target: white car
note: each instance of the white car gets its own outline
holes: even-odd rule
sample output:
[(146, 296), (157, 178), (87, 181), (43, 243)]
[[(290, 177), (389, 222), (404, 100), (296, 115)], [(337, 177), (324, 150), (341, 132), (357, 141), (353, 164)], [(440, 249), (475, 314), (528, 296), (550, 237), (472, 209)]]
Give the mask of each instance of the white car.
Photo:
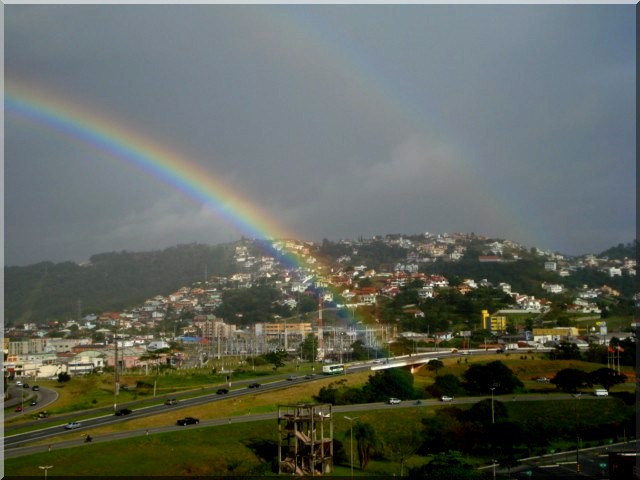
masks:
[(81, 427), (81, 423), (79, 422), (70, 422), (64, 427), (66, 430), (70, 430), (79, 428)]
[(447, 396), (442, 396), (440, 400), (443, 402), (451, 402), (453, 399), (453, 397)]
[(400, 404), (401, 402), (401, 400), (397, 398), (391, 397), (390, 399), (389, 397), (388, 404), (394, 405), (392, 404)]

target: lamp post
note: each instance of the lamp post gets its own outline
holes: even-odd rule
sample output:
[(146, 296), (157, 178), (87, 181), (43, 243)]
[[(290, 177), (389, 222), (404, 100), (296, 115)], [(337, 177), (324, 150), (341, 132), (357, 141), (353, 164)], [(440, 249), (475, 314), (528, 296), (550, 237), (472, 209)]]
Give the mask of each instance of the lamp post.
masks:
[(492, 420), (492, 424), (496, 423), (495, 422), (494, 409), (494, 393), (495, 385), (494, 387), (490, 387), (491, 393), (491, 406)]
[(47, 465), (43, 466), (39, 466), (39, 468), (44, 470), (44, 474), (45, 480), (47, 477), (47, 473), (48, 469), (52, 468), (54, 467), (50, 465)]
[[(576, 472), (579, 473), (581, 472), (580, 465), (579, 452), (580, 444), (579, 429), (578, 408), (577, 403), (576, 405)], [(578, 401), (580, 400), (580, 396), (576, 396), (576, 397)]]
[(359, 417), (353, 417), (344, 416), (344, 418), (348, 420), (350, 423), (350, 454), (351, 474), (352, 479), (353, 477), (353, 463), (354, 465), (353, 456), (353, 421), (357, 419)]

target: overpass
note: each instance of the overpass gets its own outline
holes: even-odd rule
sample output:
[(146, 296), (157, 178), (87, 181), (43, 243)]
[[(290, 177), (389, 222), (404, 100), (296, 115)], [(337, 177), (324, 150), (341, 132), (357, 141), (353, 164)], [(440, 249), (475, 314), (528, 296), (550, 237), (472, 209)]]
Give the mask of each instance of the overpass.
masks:
[(415, 373), (421, 368), (433, 360), (438, 360), (438, 357), (433, 356), (427, 357), (421, 355), (417, 356), (411, 356), (395, 357), (391, 360), (387, 360), (380, 364), (371, 365), (371, 370), (374, 371), (400, 367), (410, 367), (411, 373)]

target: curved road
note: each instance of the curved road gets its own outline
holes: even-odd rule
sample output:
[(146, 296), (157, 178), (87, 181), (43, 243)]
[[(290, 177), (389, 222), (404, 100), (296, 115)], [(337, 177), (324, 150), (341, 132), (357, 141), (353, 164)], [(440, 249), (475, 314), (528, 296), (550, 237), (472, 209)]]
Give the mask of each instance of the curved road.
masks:
[[(84, 434), (79, 432), (95, 427), (125, 420), (124, 418), (109, 415), (90, 419), (82, 422), (82, 427), (68, 432), (71, 439), (61, 441), (51, 445), (24, 445), (29, 442), (40, 441), (50, 437), (59, 436), (65, 434), (60, 425), (28, 433), (5, 437), (6, 449), (4, 453), (6, 459), (30, 454), (45, 451), (49, 448), (63, 448), (84, 445)], [(99, 442), (115, 440), (150, 434), (162, 433), (190, 428), (199, 428), (215, 426), (232, 423), (239, 423), (277, 419), (277, 411), (265, 413), (240, 416), (227, 418), (203, 420), (197, 425), (184, 426), (164, 425), (151, 428), (131, 430), (103, 435), (94, 438), (94, 442)], [(360, 404), (354, 405), (332, 406), (333, 415), (351, 412), (364, 412), (372, 410), (407, 408), (423, 406), (445, 405), (439, 400), (433, 399), (414, 401), (404, 401), (399, 404), (391, 405), (384, 403)], [(535, 394), (515, 397), (513, 395), (495, 396), (494, 400), (503, 402), (516, 401), (541, 401), (550, 399), (559, 400), (575, 400), (574, 395), (564, 394)], [(456, 398), (445, 404), (468, 404), (491, 398), (492, 397), (472, 397)], [(251, 393), (251, 390), (236, 390), (235, 392), (222, 396), (216, 396), (217, 400), (233, 396), (239, 396)], [(165, 411), (169, 407), (163, 405), (156, 407), (150, 407), (156, 414), (158, 410)], [(269, 390), (282, 388), (282, 380), (270, 386)], [(604, 400), (608, 397), (589, 397), (595, 401)], [(133, 418), (137, 411), (126, 417), (126, 419)], [(151, 411), (137, 416), (152, 415)]]
[[(33, 421), (30, 425), (40, 425), (44, 427), (29, 432), (12, 435), (7, 435), (10, 431), (25, 428), (25, 424), (6, 427), (4, 441), (6, 457), (13, 456), (26, 447), (27, 443), (40, 441), (53, 437), (57, 437), (65, 433), (64, 426), (67, 422), (80, 421), (81, 427), (72, 431), (68, 431), (69, 435), (77, 436), (81, 432), (92, 428), (165, 412), (169, 409), (177, 407), (160, 404), (136, 408), (140, 401), (117, 405), (119, 408), (128, 407), (134, 411), (125, 417), (114, 416), (112, 407), (103, 407), (98, 409), (61, 415), (52, 418)], [(381, 363), (391, 369), (395, 366), (406, 365), (406, 361), (428, 358), (439, 358), (461, 356), (460, 352), (441, 351), (392, 358), (383, 361), (379, 360), (352, 364), (348, 366), (348, 373), (370, 370), (373, 365), (379, 368)], [(224, 395), (217, 395), (215, 392), (219, 386), (208, 389), (208, 393), (196, 397), (179, 400), (178, 407), (194, 406), (249, 394), (255, 393), (255, 389), (237, 388)], [(259, 380), (263, 382), (259, 388), (260, 391), (270, 391), (285, 388), (293, 384), (327, 378), (323, 375), (307, 376), (296, 376), (294, 380), (287, 380), (287, 375), (281, 374)], [(404, 402), (400, 405), (369, 404), (332, 407), (334, 412), (359, 411), (375, 408), (401, 408), (415, 405), (411, 402)], [(261, 415), (242, 417), (234, 417), (232, 421), (242, 418), (242, 421), (254, 421), (272, 417)], [(471, 397), (463, 399), (454, 399), (452, 403), (467, 403), (479, 401), (483, 397)], [(254, 378), (241, 381), (233, 382), (235, 386), (246, 386), (256, 381)], [(119, 433), (117, 438), (140, 435), (140, 432), (133, 431)], [(176, 428), (172, 425), (150, 430), (156, 433)], [(465, 355), (487, 354), (486, 350), (465, 351)], [(200, 426), (210, 426), (218, 424), (219, 420), (202, 421)], [(526, 396), (533, 400), (550, 399), (548, 395)], [(423, 405), (438, 404), (438, 400), (423, 400)], [(166, 395), (155, 399), (160, 402), (169, 397), (179, 397), (179, 395)], [(41, 389), (42, 395), (47, 395), (46, 389)], [(78, 440), (72, 440), (71, 444), (76, 445)], [(275, 412), (269, 415), (275, 416)], [(564, 397), (555, 396), (559, 399)], [(64, 441), (59, 444), (68, 443)]]

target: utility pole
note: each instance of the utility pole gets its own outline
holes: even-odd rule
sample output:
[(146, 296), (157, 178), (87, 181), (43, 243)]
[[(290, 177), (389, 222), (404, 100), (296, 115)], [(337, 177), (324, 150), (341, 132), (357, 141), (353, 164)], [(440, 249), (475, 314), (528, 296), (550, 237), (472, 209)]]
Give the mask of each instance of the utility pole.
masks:
[(491, 393), (491, 404), (492, 420), (492, 424), (496, 423), (495, 422), (494, 413), (494, 391), (495, 387), (490, 387)]
[(359, 417), (352, 417), (344, 416), (345, 420), (346, 418), (350, 423), (350, 454), (351, 474), (352, 479), (353, 477), (353, 467), (354, 463), (353, 454), (353, 421), (357, 419)]
[(118, 410), (117, 409), (117, 396), (119, 392), (119, 385), (118, 362), (118, 350), (117, 329), (117, 324), (114, 330), (114, 348), (115, 346), (114, 355), (114, 411)]

